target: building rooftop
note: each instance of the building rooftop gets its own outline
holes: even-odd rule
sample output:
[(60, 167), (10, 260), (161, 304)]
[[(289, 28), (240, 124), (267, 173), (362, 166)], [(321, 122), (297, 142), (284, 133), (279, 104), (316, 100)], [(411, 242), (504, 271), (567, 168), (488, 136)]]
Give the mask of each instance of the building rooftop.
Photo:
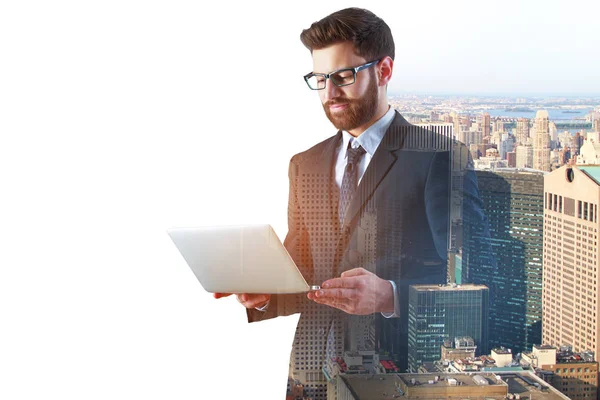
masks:
[(448, 349), (454, 349), (459, 351), (470, 350), (474, 350), (476, 347), (474, 339), (468, 336), (464, 336), (460, 337), (455, 337), (453, 341), (448, 339), (443, 342), (442, 346)]
[[(405, 374), (398, 374), (398, 377), (409, 387), (429, 385), (435, 385), (448, 387), (451, 386), (492, 386), (496, 385), (501, 386), (505, 386), (505, 383), (501, 380), (497, 379), (495, 375), (491, 373), (459, 374), (421, 374), (407, 373)], [(436, 382), (435, 378), (436, 376), (440, 378)], [(478, 376), (484, 379), (474, 378), (477, 376)]]
[(509, 173), (529, 174), (536, 175), (544, 175), (548, 174), (548, 172), (530, 168), (516, 168), (506, 167), (502, 167), (500, 168), (496, 168), (496, 172)]
[(501, 348), (495, 348), (491, 350), (497, 354), (512, 354), (512, 353), (511, 349), (507, 349), (503, 347), (499, 347)]
[[(521, 398), (533, 398), (537, 400), (568, 400), (568, 398), (529, 371), (518, 371), (502, 372), (498, 371), (494, 373), (483, 372), (459, 374), (438, 373), (426, 374), (396, 374), (374, 375), (338, 375), (349, 389), (354, 399), (361, 400), (402, 399), (446, 398), (454, 393), (459, 398), (467, 397), (473, 400), (504, 400), (508, 394), (519, 394)], [(428, 390), (435, 389), (437, 393), (441, 391), (447, 394), (443, 397), (428, 395)], [(483, 388), (490, 393), (482, 396), (468, 394)], [(406, 393), (402, 391), (402, 387), (406, 389)], [(437, 375), (438, 381), (434, 380)]]
[(419, 368), (418, 372), (423, 373), (433, 373), (433, 374), (446, 372), (445, 369), (444, 365), (439, 362), (424, 362)]
[(527, 396), (531, 399), (542, 400), (549, 400), (570, 399), (568, 397), (530, 372), (510, 372), (506, 373), (501, 373), (497, 374), (508, 384), (508, 393), (519, 394), (521, 398)]
[(582, 171), (592, 179), (598, 184), (600, 185), (600, 165), (595, 165), (581, 166), (579, 165), (575, 167)]
[(556, 364), (573, 363), (593, 363), (594, 361), (593, 354), (587, 353), (560, 352), (558, 352), (556, 356)]
[(489, 367), (485, 366), (481, 368), (481, 371), (496, 373), (501, 372), (515, 372), (524, 371), (525, 369), (521, 366), (511, 366), (499, 367), (493, 366)]
[(533, 345), (534, 348), (542, 350), (546, 350), (555, 349), (556, 351), (557, 347), (555, 346), (550, 345), (546, 344), (542, 344), (544, 345)]
[(448, 284), (444, 285), (426, 284), (421, 284), (419, 285), (411, 285), (411, 287), (418, 291), (458, 291), (481, 290), (488, 290), (488, 287), (484, 285), (468, 284)]

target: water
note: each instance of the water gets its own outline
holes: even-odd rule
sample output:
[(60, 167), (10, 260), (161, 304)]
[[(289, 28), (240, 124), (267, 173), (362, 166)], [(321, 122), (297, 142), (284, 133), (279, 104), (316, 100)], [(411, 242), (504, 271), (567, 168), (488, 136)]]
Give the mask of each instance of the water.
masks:
[(535, 118), (537, 110), (544, 110), (548, 111), (549, 119), (554, 121), (561, 120), (565, 120), (582, 119), (594, 109), (592, 108), (569, 110), (568, 114), (563, 112), (566, 110), (561, 109), (543, 108), (535, 109), (531, 108), (532, 112), (524, 111), (505, 111), (505, 109), (499, 109), (485, 110), (492, 117), (527, 118), (531, 119)]

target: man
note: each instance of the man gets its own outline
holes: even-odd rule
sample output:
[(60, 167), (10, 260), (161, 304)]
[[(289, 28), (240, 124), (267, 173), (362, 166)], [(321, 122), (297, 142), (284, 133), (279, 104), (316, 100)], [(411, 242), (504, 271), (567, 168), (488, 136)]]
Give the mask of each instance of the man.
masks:
[[(388, 356), (406, 370), (407, 345), (408, 285), (420, 283), (445, 283), (449, 225), (450, 181), (450, 148), (448, 139), (410, 124), (387, 103), (387, 85), (392, 77), (395, 49), (390, 29), (385, 22), (367, 10), (350, 8), (329, 15), (302, 32), (301, 41), (312, 53), (313, 71), (304, 77), (308, 87), (318, 93), (327, 117), (338, 130), (337, 134), (292, 158), (289, 170), (290, 185), (288, 215), (288, 233), (283, 243), (309, 283), (322, 286), (318, 291), (297, 295), (237, 294), (241, 304), (247, 308), (249, 322), (300, 312), (290, 366), (291, 377), (304, 386), (307, 395), (315, 399), (326, 398), (327, 381), (333, 382), (340, 365), (338, 361), (345, 351), (359, 351), (371, 358), (375, 354)], [(480, 209), (475, 187), (465, 199)], [(228, 294), (214, 294), (218, 299)]]

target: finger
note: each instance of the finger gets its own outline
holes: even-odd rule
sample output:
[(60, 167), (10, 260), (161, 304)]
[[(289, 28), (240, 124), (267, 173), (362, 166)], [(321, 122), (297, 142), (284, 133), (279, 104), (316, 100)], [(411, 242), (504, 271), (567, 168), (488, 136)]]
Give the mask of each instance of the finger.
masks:
[(268, 300), (269, 299), (265, 296), (261, 296), (261, 297), (252, 298), (244, 303), (245, 307), (248, 308), (252, 308), (261, 307), (265, 305)]
[(321, 288), (352, 288), (356, 286), (356, 277), (352, 277), (348, 278), (347, 277), (343, 277), (341, 278), (333, 278), (326, 281), (321, 285)]
[(238, 301), (242, 304), (246, 303), (250, 298), (250, 295), (245, 293), (241, 293), (236, 295)]
[(231, 293), (213, 293), (213, 297), (216, 299), (223, 298), (221, 297), (226, 297), (231, 295)]
[(251, 305), (253, 308), (265, 306), (270, 299), (270, 296), (268, 295), (261, 295), (254, 300), (252, 305)]
[(351, 299), (355, 299), (357, 295), (356, 289), (336, 288), (331, 289), (322, 289), (314, 293), (316, 298), (342, 299), (350, 300)]
[(271, 296), (264, 294), (243, 294), (239, 295), (238, 299), (244, 307), (249, 308), (254, 308), (260, 306), (264, 306)]
[(345, 300), (337, 298), (316, 298), (315, 301), (317, 303), (333, 307), (339, 309), (343, 311), (348, 312), (349, 308), (349, 305)]
[(363, 268), (355, 268), (350, 270), (349, 270), (341, 273), (341, 277), (351, 277), (356, 276), (367, 275), (371, 273)]

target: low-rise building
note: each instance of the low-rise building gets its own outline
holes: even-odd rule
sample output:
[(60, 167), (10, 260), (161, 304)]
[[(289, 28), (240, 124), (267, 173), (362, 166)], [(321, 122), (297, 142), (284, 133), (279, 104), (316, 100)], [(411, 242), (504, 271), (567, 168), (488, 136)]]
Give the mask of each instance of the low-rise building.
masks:
[(460, 359), (475, 358), (475, 354), (477, 349), (475, 342), (471, 337), (466, 336), (464, 337), (456, 337), (453, 342), (449, 340), (444, 341), (443, 345), (441, 347), (441, 359), (444, 360), (451, 361)]
[(572, 351), (570, 346), (565, 346), (558, 349), (555, 346), (544, 345), (540, 346), (534, 346), (531, 353), (522, 353), (521, 363), (536, 368), (538, 375), (551, 384), (563, 393), (572, 399), (596, 399), (598, 394), (598, 362), (594, 361), (594, 354), (591, 352), (576, 353)]
[(370, 400), (391, 398), (408, 399), (426, 399), (430, 400), (447, 399), (484, 399), (495, 400), (518, 399), (553, 400), (567, 400), (567, 397), (529, 371), (490, 373), (482, 372), (470, 374), (397, 374), (375, 375), (357, 375), (349, 376), (342, 374), (338, 380), (338, 395), (337, 400)]
[(513, 362), (513, 357), (511, 349), (507, 349), (503, 347), (495, 348), (491, 350), (491, 356), (496, 362), (496, 367), (505, 367), (511, 365)]

